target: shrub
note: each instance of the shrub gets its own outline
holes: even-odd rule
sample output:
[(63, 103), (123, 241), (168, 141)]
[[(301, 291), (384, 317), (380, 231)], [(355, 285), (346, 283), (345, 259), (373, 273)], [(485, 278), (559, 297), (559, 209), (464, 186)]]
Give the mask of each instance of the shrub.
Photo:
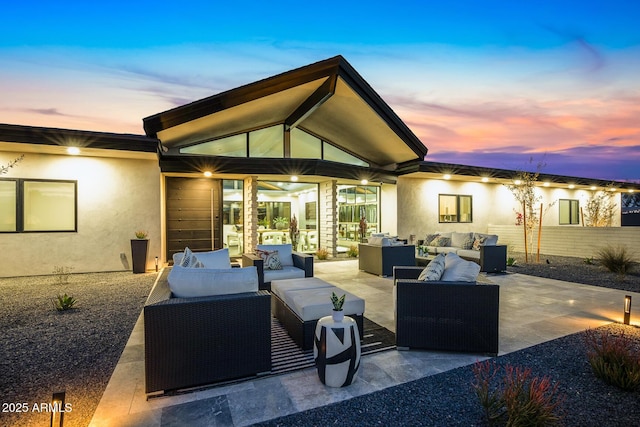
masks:
[(73, 308), (77, 301), (73, 296), (69, 296), (65, 293), (64, 295), (58, 295), (54, 302), (54, 307), (59, 311), (65, 311), (69, 310)]
[(558, 384), (552, 385), (548, 377), (531, 377), (531, 369), (515, 367), (509, 365), (505, 365), (505, 375), (502, 382), (502, 389), (497, 385), (495, 379), (499, 369), (496, 364), (487, 362), (478, 362), (473, 366), (473, 370), (475, 379), (472, 385), (484, 409), (488, 422), (492, 425), (498, 423), (509, 426), (540, 425), (559, 425), (562, 417), (557, 413), (563, 399), (557, 392)]
[(354, 257), (352, 258), (358, 257), (358, 247), (354, 245), (351, 245), (347, 251), (347, 255), (350, 257)]
[(585, 264), (589, 265), (593, 265), (594, 263), (593, 257), (585, 257), (583, 261)]
[(58, 266), (54, 266), (53, 273), (55, 278), (55, 282), (58, 284), (64, 284), (68, 283), (69, 279), (69, 277), (73, 269), (73, 267)]
[(611, 335), (606, 332), (598, 332), (590, 329), (586, 331), (585, 340), (588, 347), (587, 357), (595, 375), (607, 383), (626, 391), (632, 391), (638, 388), (640, 384), (640, 356), (634, 351), (633, 342), (630, 338), (624, 335), (624, 331), (619, 335)]
[(319, 260), (325, 260), (328, 258), (329, 254), (328, 250), (327, 250), (323, 248), (319, 248), (316, 252), (316, 255)]
[(621, 245), (615, 246), (609, 245), (599, 250), (598, 255), (601, 263), (610, 271), (623, 276), (627, 273), (634, 264), (633, 260), (626, 247)]
[(512, 266), (516, 265), (517, 261), (514, 257), (508, 257), (507, 260), (507, 266)]

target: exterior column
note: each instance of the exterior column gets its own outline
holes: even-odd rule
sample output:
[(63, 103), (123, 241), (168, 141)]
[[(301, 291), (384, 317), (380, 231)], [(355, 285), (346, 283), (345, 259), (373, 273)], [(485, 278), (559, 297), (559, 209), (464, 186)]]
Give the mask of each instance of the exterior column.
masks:
[(338, 222), (337, 201), (337, 180), (331, 180), (319, 183), (319, 192), (318, 196), (319, 210), (319, 235), (318, 248), (323, 248), (327, 250), (331, 256), (337, 257), (337, 226)]
[(258, 222), (258, 193), (257, 176), (252, 176), (244, 179), (243, 184), (244, 201), (243, 208), (243, 219), (244, 223), (243, 232), (243, 242), (244, 252), (253, 252), (258, 244)]

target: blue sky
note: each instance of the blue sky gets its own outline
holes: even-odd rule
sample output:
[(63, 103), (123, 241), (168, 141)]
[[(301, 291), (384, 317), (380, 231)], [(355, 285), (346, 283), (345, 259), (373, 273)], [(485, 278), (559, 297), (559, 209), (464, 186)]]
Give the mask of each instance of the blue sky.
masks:
[(430, 149), (427, 160), (522, 170), (543, 161), (543, 172), (605, 179), (640, 180), (640, 1), (557, 1), (357, 2), (330, 3), (181, 1), (172, 3), (141, 1), (99, 3), (89, 2), (26, 2), (4, 5), (0, 39), (0, 122), (88, 130), (142, 134), (142, 118), (206, 96), (339, 54), (348, 60)]

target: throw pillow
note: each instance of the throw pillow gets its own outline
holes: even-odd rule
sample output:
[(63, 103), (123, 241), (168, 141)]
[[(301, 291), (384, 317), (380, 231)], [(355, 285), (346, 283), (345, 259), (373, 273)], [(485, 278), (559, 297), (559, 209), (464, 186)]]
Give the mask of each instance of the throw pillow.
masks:
[(279, 254), (277, 250), (271, 251), (256, 249), (256, 253), (263, 261), (264, 269), (271, 270), (283, 270), (282, 264), (280, 260)]
[(442, 281), (452, 281), (471, 282), (475, 282), (480, 271), (480, 266), (474, 262), (464, 260), (454, 253), (447, 253), (445, 260), (445, 270), (441, 278)]
[(431, 261), (419, 275), (418, 280), (427, 281), (436, 281), (440, 279), (445, 269), (445, 254), (439, 254)]
[(423, 242), (424, 242), (424, 245), (430, 245), (430, 244), (435, 238), (439, 237), (439, 234), (427, 234)]
[(439, 236), (434, 239), (434, 240), (430, 242), (429, 246), (446, 247), (450, 246), (451, 238)]
[[(183, 257), (179, 265), (179, 266), (187, 268), (192, 268), (196, 266), (197, 263), (199, 262), (195, 254), (187, 247), (186, 246)], [(202, 268), (200, 267), (196, 267), (197, 268)]]
[(462, 246), (462, 250), (463, 249), (467, 250), (472, 249), (473, 246), (475, 241), (474, 236), (471, 232), (465, 239), (463, 242)]
[(476, 235), (473, 243), (472, 249), (480, 251), (480, 246), (484, 245), (487, 238), (486, 236), (482, 236)]

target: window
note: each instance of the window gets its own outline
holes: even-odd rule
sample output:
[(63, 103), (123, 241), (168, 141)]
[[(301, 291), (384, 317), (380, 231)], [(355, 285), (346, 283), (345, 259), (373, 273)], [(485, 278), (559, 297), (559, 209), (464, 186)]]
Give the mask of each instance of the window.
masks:
[(468, 195), (453, 195), (441, 194), (439, 197), (439, 223), (472, 223), (472, 196)]
[(283, 125), (278, 125), (250, 132), (249, 133), (249, 156), (255, 158), (261, 157), (272, 158), (281, 158), (284, 156), (283, 129)]
[(579, 200), (567, 199), (559, 199), (559, 225), (572, 225), (580, 223), (579, 218)]
[[(338, 187), (338, 244), (344, 246), (350, 246), (352, 241), (360, 241), (373, 233), (378, 232), (379, 193), (379, 188), (376, 186), (343, 185)], [(364, 236), (360, 235), (360, 221), (363, 216), (366, 219), (367, 225)]]
[(2, 208), (0, 208), (0, 232), (46, 232), (53, 231), (60, 232), (77, 231), (77, 181), (26, 180), (19, 179), (17, 180), (0, 180), (0, 199)]

